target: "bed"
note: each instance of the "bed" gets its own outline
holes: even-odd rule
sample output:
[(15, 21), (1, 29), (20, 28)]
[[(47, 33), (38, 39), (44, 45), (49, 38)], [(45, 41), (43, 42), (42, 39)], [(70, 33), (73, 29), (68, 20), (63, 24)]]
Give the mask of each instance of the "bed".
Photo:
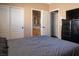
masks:
[(12, 40), (8, 40), (8, 56), (78, 56), (79, 54), (79, 44), (67, 41), (59, 39), (54, 37), (43, 36), (39, 36), (37, 37), (28, 38), (16, 39)]

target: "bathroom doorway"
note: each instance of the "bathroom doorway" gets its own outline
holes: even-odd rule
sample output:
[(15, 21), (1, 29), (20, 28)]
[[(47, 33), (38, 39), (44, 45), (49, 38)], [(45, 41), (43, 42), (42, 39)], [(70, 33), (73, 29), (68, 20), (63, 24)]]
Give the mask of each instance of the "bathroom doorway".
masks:
[(32, 36), (40, 36), (41, 34), (41, 11), (37, 10), (32, 10)]

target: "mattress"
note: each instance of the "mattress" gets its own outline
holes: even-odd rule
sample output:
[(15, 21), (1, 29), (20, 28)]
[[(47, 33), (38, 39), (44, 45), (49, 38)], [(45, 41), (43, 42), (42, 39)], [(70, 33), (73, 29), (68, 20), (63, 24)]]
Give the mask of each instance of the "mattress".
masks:
[(52, 37), (44, 36), (40, 36), (36, 37), (28, 38), (16, 39), (12, 40), (8, 40), (8, 48), (9, 46), (8, 51), (8, 55), (11, 56), (78, 56), (79, 54), (79, 44), (67, 41)]

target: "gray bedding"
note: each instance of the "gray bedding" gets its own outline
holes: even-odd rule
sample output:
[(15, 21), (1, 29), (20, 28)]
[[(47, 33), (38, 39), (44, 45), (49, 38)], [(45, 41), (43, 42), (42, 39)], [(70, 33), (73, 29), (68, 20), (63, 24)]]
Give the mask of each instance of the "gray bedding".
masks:
[(38, 36), (40, 37), (26, 38), (20, 39), (8, 40), (8, 48), (9, 46), (8, 51), (8, 55), (11, 56), (63, 56), (61, 55), (65, 56), (78, 55), (79, 55), (79, 44), (74, 43), (67, 41), (61, 40), (57, 38), (45, 36)]

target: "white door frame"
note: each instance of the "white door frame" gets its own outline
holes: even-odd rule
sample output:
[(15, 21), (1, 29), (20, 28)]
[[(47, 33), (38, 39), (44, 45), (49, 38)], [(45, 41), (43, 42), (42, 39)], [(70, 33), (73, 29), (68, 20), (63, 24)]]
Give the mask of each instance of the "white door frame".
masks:
[(57, 9), (50, 10), (49, 12), (52, 12), (58, 10), (58, 11), (61, 10), (57, 8)]
[[(60, 9), (54, 9), (49, 11), (51, 15), (51, 12), (58, 11), (59, 13)], [(59, 14), (58, 12), (58, 16), (59, 18)]]
[[(54, 9), (49, 11), (51, 15), (51, 12), (58, 11), (59, 13), (60, 9)], [(59, 20), (59, 16), (60, 16), (58, 12), (58, 18)], [(59, 37), (58, 33), (57, 36)]]
[[(33, 20), (32, 22), (33, 18), (33, 11), (32, 13), (33, 10), (40, 11), (41, 12), (41, 16), (42, 17), (42, 11), (42, 10), (34, 8), (31, 8), (31, 36), (33, 36)], [(41, 34), (41, 24), (40, 25), (40, 36)], [(40, 17), (40, 23), (41, 23), (41, 19), (43, 19), (41, 18)]]

